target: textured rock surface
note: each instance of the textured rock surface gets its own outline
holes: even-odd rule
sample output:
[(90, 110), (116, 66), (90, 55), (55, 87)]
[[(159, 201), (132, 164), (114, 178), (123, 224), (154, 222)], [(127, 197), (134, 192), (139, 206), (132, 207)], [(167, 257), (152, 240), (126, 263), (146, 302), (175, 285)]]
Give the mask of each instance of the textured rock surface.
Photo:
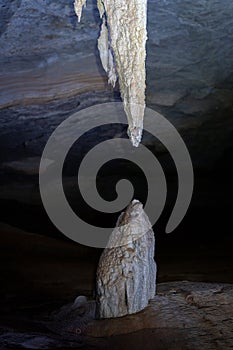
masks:
[[(2, 0), (0, 6), (0, 116), (1, 120), (0, 135), (1, 158), (3, 161), (40, 157), (42, 149), (51, 133), (59, 123), (73, 113), (92, 104), (101, 103), (119, 98), (118, 87), (114, 90), (107, 84), (106, 75), (102, 67), (96, 45), (101, 24), (95, 1), (89, 1), (83, 14), (81, 23), (77, 23), (77, 17), (74, 11), (73, 0), (68, 1), (64, 4), (61, 0), (13, 1)], [(207, 2), (203, 0), (193, 1), (148, 0), (148, 33), (146, 70), (147, 74), (146, 102), (148, 106), (162, 112), (178, 129), (184, 138), (191, 153), (192, 159), (200, 167), (212, 166), (218, 163), (225, 154), (232, 154), (232, 134), (233, 126), (232, 119), (233, 83), (233, 49), (232, 40), (233, 2), (229, 0)], [(156, 145), (158, 152), (161, 147)], [(143, 143), (148, 143), (144, 137)]]
[[(26, 152), (28, 157), (40, 156), (47, 139), (56, 125), (62, 120), (79, 109), (95, 103), (100, 103), (111, 100), (118, 94), (118, 85), (113, 92), (106, 80), (106, 76), (101, 64), (96, 44), (100, 30), (101, 22), (95, 1), (89, 1), (83, 14), (81, 23), (77, 23), (77, 17), (74, 11), (73, 0), (68, 1), (64, 4), (61, 0), (13, 1), (2, 0), (0, 6), (0, 116), (1, 120), (0, 139), (2, 151), (12, 152), (9, 160), (17, 160), (18, 150)], [(205, 166), (213, 161), (217, 163), (224, 151), (232, 152), (233, 55), (232, 37), (233, 33), (233, 2), (229, 0), (207, 2), (203, 0), (193, 1), (148, 0), (148, 34), (146, 67), (147, 75), (146, 101), (148, 106), (162, 112), (182, 132), (191, 151), (193, 161), (198, 161), (198, 167)], [(44, 104), (50, 99), (51, 106)], [(21, 106), (4, 108), (15, 104)]]
[[(80, 320), (80, 313), (67, 307), (63, 311), (66, 316), (57, 323), (60, 327), (55, 327), (53, 333), (45, 329), (41, 317), (44, 313), (39, 305), (35, 308), (33, 319), (26, 314), (17, 319), (15, 326), (13, 321), (11, 327), (2, 326), (0, 322), (0, 345), (3, 350), (11, 348), (32, 349), (62, 349), (77, 348), (82, 345), (86, 349), (120, 349), (133, 348), (139, 350), (150, 350), (154, 349), (167, 350), (192, 350), (196, 349), (211, 350), (232, 350), (233, 338), (232, 334), (233, 322), (233, 284), (213, 283), (204, 283), (181, 281), (158, 284), (157, 294), (146, 309), (139, 313), (120, 318), (101, 320), (92, 320), (81, 334), (76, 327), (83, 324)], [(73, 331), (68, 327), (67, 316), (74, 326)], [(21, 312), (27, 310), (21, 300), (20, 308)]]
[[(82, 17), (82, 22), (77, 25), (77, 19), (73, 7), (73, 0), (64, 2), (60, 0), (12, 1), (2, 0), (0, 15), (0, 44), (1, 50), (0, 67), (0, 100), (1, 106), (22, 101), (44, 100), (73, 95), (88, 90), (102, 90), (107, 88), (104, 82), (105, 74), (101, 66), (96, 48), (96, 44), (100, 27), (100, 20), (95, 1), (89, 1)], [(148, 0), (148, 7), (147, 82), (147, 104), (156, 104), (170, 106), (186, 97), (192, 97), (200, 104), (201, 100), (215, 90), (216, 86), (227, 79), (233, 71), (232, 23), (233, 4), (231, 0), (213, 1), (198, 0), (194, 3), (190, 0), (155, 0)], [(213, 98), (211, 105), (216, 105)], [(230, 88), (225, 85), (223, 90)], [(223, 91), (225, 98), (227, 93)]]
[[(195, 283), (183, 281), (181, 282), (171, 282), (158, 285), (157, 294), (146, 309), (135, 315), (131, 316), (127, 316), (121, 319), (102, 320), (94, 323), (89, 330), (88, 333), (98, 337), (104, 337), (111, 336), (111, 345), (117, 349), (129, 340), (130, 334), (132, 338), (131, 343), (137, 349), (192, 349), (231, 349), (233, 344), (233, 336), (232, 332), (233, 322), (233, 288), (231, 284), (221, 284)], [(143, 329), (148, 331), (143, 333)]]
[(148, 301), (155, 296), (156, 276), (156, 265), (154, 261), (154, 247), (155, 243), (154, 234), (147, 216), (142, 208), (142, 204), (138, 201), (134, 200), (120, 217), (116, 228), (111, 235), (108, 244), (101, 256), (97, 271), (97, 295), (98, 317), (103, 318), (107, 318), (118, 317), (138, 312), (143, 309), (148, 305)]
[(99, 26), (97, 13), (93, 11), (92, 5), (87, 9), (85, 19), (89, 24), (85, 29), (83, 25), (77, 27), (77, 19), (73, 7), (73, 1), (50, 0), (46, 1), (14, 0), (10, 2), (3, 0), (1, 4), (0, 13), (1, 30), (0, 34), (1, 52), (0, 74), (1, 78), (1, 104), (6, 105), (23, 102), (52, 100), (56, 98), (70, 96), (88, 90), (105, 90), (105, 83), (99, 71), (99, 66), (95, 56), (95, 41), (98, 35)]
[[(129, 126), (128, 133), (133, 145), (137, 147), (141, 140), (145, 105), (145, 81), (146, 77), (145, 70), (147, 30), (147, 0), (132, 0), (127, 2), (124, 0), (98, 0), (98, 6), (100, 14), (103, 20), (98, 46), (102, 63), (104, 68), (108, 75), (110, 83), (114, 86), (118, 75), (121, 94), (124, 103), (124, 107), (128, 120)], [(80, 20), (82, 9), (86, 2), (85, 0), (76, 0), (74, 4), (77, 15)], [(106, 19), (102, 16), (106, 15)]]
[[(203, 257), (195, 255), (198, 251), (192, 246), (194, 252), (175, 249), (173, 244), (169, 251), (166, 243), (165, 250), (169, 257), (165, 263), (160, 262), (159, 275), (160, 280), (191, 279), (197, 282), (178, 281), (157, 284), (157, 293), (144, 310), (138, 313), (120, 318), (101, 320), (93, 320), (89, 317), (85, 319), (86, 310), (84, 297), (84, 308), (72, 309), (73, 303), (68, 305), (78, 295), (87, 295), (93, 299), (92, 291), (94, 287), (92, 279), (95, 275), (95, 268), (98, 261), (97, 257), (91, 262), (96, 251), (86, 247), (74, 245), (69, 242), (60, 241), (56, 239), (24, 232), (8, 227), (1, 227), (1, 257), (0, 274), (1, 278), (0, 289), (0, 346), (0, 350), (19, 349), (62, 349), (77, 348), (82, 345), (84, 349), (98, 349), (103, 350), (110, 349), (165, 350), (227, 349), (232, 349), (233, 291), (233, 284), (219, 282), (224, 281), (232, 281), (232, 249), (229, 243), (229, 258), (224, 260), (223, 256), (203, 250)], [(59, 309), (53, 324), (48, 324), (48, 314)], [(200, 280), (218, 281), (219, 283), (201, 283)], [(218, 240), (218, 245), (216, 249), (219, 254), (222, 240)], [(204, 262), (208, 259), (208, 266)], [(192, 256), (196, 256), (196, 261)], [(61, 309), (62, 305), (67, 305)]]

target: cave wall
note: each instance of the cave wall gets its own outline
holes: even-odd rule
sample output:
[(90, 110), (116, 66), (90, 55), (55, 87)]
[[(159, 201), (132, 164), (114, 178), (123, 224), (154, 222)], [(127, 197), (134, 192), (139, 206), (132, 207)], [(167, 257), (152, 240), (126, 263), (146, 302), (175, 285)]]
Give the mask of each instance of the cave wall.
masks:
[[(77, 23), (73, 7), (73, 1), (51, 0), (44, 1), (16, 0), (10, 1), (2, 0), (0, 7), (1, 24), (0, 31), (0, 44), (1, 50), (0, 67), (0, 107), (8, 106), (16, 103), (38, 101), (73, 95), (88, 90), (106, 90), (106, 77), (99, 60), (96, 41), (100, 27), (100, 21), (95, 1), (88, 1), (81, 23)], [(223, 82), (232, 77), (233, 67), (233, 47), (232, 43), (233, 29), (233, 4), (231, 0), (215, 1), (198, 0), (194, 2), (182, 0), (148, 0), (148, 33), (149, 39), (147, 45), (147, 104), (170, 106), (187, 97), (195, 98), (201, 104), (200, 100), (215, 92)], [(201, 106), (183, 107), (183, 111), (188, 113), (198, 109), (208, 108), (211, 102)], [(218, 99), (229, 99), (229, 91), (220, 91)]]
[[(10, 1), (2, 0), (0, 6), (0, 148), (0, 174), (2, 182), (0, 193), (1, 200), (15, 200), (26, 203), (40, 203), (38, 187), (38, 169), (41, 153), (51, 133), (62, 121), (73, 113), (94, 104), (120, 100), (118, 85), (113, 90), (107, 83), (107, 77), (101, 65), (97, 48), (97, 40), (101, 23), (95, 1), (89, 0), (83, 14), (81, 23), (78, 23), (73, 7), (73, 0), (66, 1), (58, 0), (14, 0)], [(194, 3), (189, 0), (148, 0), (147, 78), (147, 87), (146, 96), (147, 106), (163, 113), (177, 128), (186, 142), (193, 161), (195, 173), (200, 169), (208, 170), (208, 176), (194, 200), (198, 203), (228, 203), (231, 199), (226, 197), (222, 190), (222, 183), (230, 182), (232, 174), (233, 142), (232, 108), (233, 104), (233, 2), (229, 0), (216, 1), (198, 0)], [(216, 190), (216, 183), (206, 191), (206, 185), (209, 181), (209, 174), (222, 177)], [(143, 143), (153, 147), (154, 141), (145, 135)], [(93, 135), (82, 142), (87, 146), (99, 135)], [(114, 136), (109, 129), (104, 134)], [(122, 133), (117, 129), (115, 132), (118, 136)], [(155, 147), (158, 156), (161, 151)]]

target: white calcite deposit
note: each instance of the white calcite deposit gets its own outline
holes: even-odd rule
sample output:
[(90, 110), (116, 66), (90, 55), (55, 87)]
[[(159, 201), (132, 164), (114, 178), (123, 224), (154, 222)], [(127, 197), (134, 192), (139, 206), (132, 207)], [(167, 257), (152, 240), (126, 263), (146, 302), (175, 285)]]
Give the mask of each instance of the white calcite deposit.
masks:
[[(128, 133), (133, 145), (137, 147), (141, 140), (143, 125), (143, 121), (145, 106), (146, 73), (145, 69), (146, 49), (147, 31), (146, 27), (147, 23), (147, 0), (132, 0), (128, 1), (122, 0), (97, 0), (99, 12), (102, 19), (102, 24), (100, 36), (98, 40), (98, 46), (103, 67), (108, 75), (109, 81), (114, 87), (118, 77), (125, 111), (128, 119)], [(80, 22), (83, 7), (86, 3), (86, 0), (75, 0), (74, 8)]]
[(97, 317), (104, 318), (111, 318), (124, 316), (124, 315), (136, 313), (144, 309), (148, 304), (149, 300), (155, 296), (156, 286), (156, 264), (154, 260), (155, 238), (149, 219), (143, 209), (142, 204), (135, 199), (120, 216), (116, 226), (111, 235), (107, 246), (101, 255), (97, 271)]

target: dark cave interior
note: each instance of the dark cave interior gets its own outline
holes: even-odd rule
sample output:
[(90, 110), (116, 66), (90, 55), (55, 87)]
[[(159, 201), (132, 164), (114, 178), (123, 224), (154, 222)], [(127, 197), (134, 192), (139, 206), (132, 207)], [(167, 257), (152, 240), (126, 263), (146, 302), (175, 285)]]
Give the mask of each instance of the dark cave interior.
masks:
[[(95, 294), (95, 273), (102, 249), (84, 246), (69, 239), (52, 224), (44, 208), (39, 191), (39, 166), (42, 152), (52, 132), (71, 115), (95, 105), (121, 101), (118, 84), (113, 90), (109, 87), (98, 57), (96, 43), (99, 27), (95, 1), (88, 3), (81, 25), (77, 25), (71, 1), (66, 4), (62, 0), (36, 1), (3, 0), (0, 6), (0, 211), (1, 242), (0, 246), (1, 272), (0, 293), (0, 349), (36, 348), (71, 349), (71, 344), (55, 342), (52, 346), (35, 343), (26, 345), (18, 338), (1, 338), (6, 333), (16, 329), (21, 332), (44, 332), (43, 326), (37, 321), (40, 316), (74, 300), (77, 295), (86, 295), (90, 300)], [(233, 157), (233, 53), (232, 36), (233, 6), (231, 0), (209, 2), (204, 0), (192, 1), (148, 0), (147, 84), (146, 101), (148, 107), (160, 113), (176, 127), (189, 150), (194, 170), (194, 188), (192, 200), (183, 220), (171, 234), (165, 234), (165, 228), (177, 197), (178, 181), (176, 169), (171, 157), (161, 143), (148, 132), (144, 132), (142, 143), (156, 156), (164, 171), (168, 187), (166, 204), (161, 216), (153, 227), (156, 239), (155, 258), (158, 267), (157, 282), (160, 286), (159, 293), (166, 289), (162, 283), (170, 283), (171, 291), (176, 287), (171, 283), (201, 282), (233, 284), (233, 239), (232, 235)], [(120, 212), (109, 214), (95, 211), (83, 200), (77, 185), (77, 172), (85, 154), (97, 144), (108, 139), (127, 138), (127, 124), (112, 124), (92, 129), (74, 144), (68, 154), (63, 169), (63, 184), (66, 197), (74, 212), (91, 225), (114, 228)], [(116, 183), (126, 177), (133, 184), (135, 197), (145, 204), (148, 190), (146, 178), (141, 169), (129, 161), (118, 159), (105, 163), (98, 173), (97, 186), (100, 195), (109, 202), (116, 198)], [(142, 344), (146, 338), (157, 344), (157, 349), (195, 349), (182, 344), (183, 334), (177, 334), (177, 343), (167, 343), (166, 334), (169, 339), (173, 337), (172, 331), (164, 326), (161, 331), (161, 340), (158, 330), (139, 329), (132, 337), (109, 340), (109, 345), (98, 343), (95, 348), (124, 348), (122, 344), (145, 349), (155, 348)], [(221, 334), (219, 339), (209, 343), (202, 349), (231, 349), (232, 339), (223, 347)], [(80, 347), (74, 343), (73, 348)]]

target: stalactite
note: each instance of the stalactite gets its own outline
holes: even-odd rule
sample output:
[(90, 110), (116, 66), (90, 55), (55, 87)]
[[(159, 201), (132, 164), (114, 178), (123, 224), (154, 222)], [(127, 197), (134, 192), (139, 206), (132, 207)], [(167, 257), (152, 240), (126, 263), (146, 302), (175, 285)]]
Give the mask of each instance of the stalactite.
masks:
[[(147, 0), (132, 0), (128, 1), (122, 0), (97, 0), (98, 7), (102, 20), (102, 24), (100, 36), (98, 40), (98, 46), (102, 63), (104, 68), (108, 75), (110, 82), (114, 87), (118, 76), (120, 89), (129, 126), (128, 133), (133, 145), (137, 147), (140, 143), (142, 134), (145, 103), (146, 74), (145, 69), (147, 30), (146, 31), (147, 18)], [(74, 8), (80, 22), (83, 6), (86, 5), (86, 0), (75, 0)]]

